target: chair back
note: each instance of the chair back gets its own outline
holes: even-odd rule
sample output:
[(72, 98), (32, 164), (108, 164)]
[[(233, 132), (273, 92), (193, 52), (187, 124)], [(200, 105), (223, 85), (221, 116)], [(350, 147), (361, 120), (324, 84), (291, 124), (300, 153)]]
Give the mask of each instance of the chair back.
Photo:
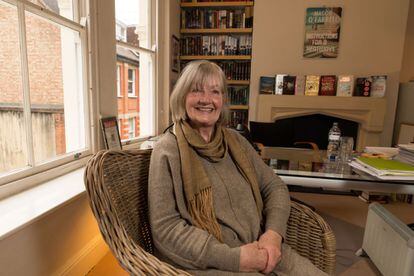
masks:
[(123, 268), (133, 275), (190, 275), (162, 262), (152, 255), (154, 249), (148, 215), (148, 178), (151, 150), (128, 150), (120, 151), (110, 150), (98, 152), (88, 162), (85, 173), (85, 183), (90, 205), (97, 221), (103, 238)]
[(308, 207), (295, 201), (291, 201), (291, 210), (288, 222), (286, 236), (286, 242), (302, 256), (308, 258), (316, 267), (330, 275), (334, 275), (335, 271), (336, 257), (336, 240), (333, 231), (324, 219), (318, 214)]

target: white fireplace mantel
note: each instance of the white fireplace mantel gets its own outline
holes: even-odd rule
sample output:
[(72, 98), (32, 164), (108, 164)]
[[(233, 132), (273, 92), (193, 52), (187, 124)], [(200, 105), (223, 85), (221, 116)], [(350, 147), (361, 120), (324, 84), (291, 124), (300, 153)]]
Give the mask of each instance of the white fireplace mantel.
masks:
[(361, 150), (366, 146), (378, 146), (380, 143), (380, 135), (383, 130), (386, 107), (386, 98), (354, 97), (320, 96), (277, 95), (259, 95), (257, 110), (257, 121), (264, 122), (273, 122), (280, 119), (315, 114), (321, 114), (349, 120), (359, 123), (357, 146), (357, 150)]

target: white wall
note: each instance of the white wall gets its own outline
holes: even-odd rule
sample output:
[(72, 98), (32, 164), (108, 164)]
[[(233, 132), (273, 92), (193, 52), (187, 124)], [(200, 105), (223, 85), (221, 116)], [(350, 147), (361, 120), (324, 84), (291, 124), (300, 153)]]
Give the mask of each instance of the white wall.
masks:
[(56, 275), (65, 272), (69, 272), (73, 275), (82, 275), (88, 271), (92, 265), (102, 258), (107, 251), (107, 249), (102, 240), (95, 220), (90, 210), (85, 193), (71, 202), (46, 215), (33, 223), (0, 241), (0, 275), (27, 276), (35, 276)]
[[(272, 1), (256, 0), (254, 10), (254, 21), (253, 48), (249, 119), (254, 120), (257, 115), (257, 100), (259, 81), (260, 76), (273, 75), (278, 73), (303, 74), (338, 74), (369, 75), (384, 74), (388, 75), (387, 102), (387, 112), (384, 130), (381, 139), (381, 144), (386, 145), (391, 144), (394, 117), (397, 100), (398, 89), (407, 19), (409, 0), (390, 1), (386, 0), (366, 0), (362, 1), (354, 0), (313, 1), (299, 0), (294, 1), (284, 0)], [(304, 28), (305, 12), (307, 7), (325, 6), (339, 6), (343, 8), (339, 52), (338, 59), (306, 59), (302, 58), (304, 38)]]
[(159, 65), (159, 75), (158, 112), (159, 119), (158, 122), (158, 133), (162, 133), (165, 128), (169, 125), (169, 100), (172, 89), (171, 85), (173, 80), (178, 79), (178, 74), (171, 71), (171, 48), (172, 34), (179, 38), (180, 24), (179, 22), (180, 18), (180, 0), (172, 0), (170, 1), (159, 1), (162, 2), (160, 13), (161, 25), (159, 36), (159, 59), (161, 62)]

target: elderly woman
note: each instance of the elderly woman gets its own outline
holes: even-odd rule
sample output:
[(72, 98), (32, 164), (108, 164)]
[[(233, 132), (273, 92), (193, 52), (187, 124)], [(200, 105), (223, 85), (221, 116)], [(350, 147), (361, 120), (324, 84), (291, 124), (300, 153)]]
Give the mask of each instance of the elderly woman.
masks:
[(249, 275), (275, 274), (280, 275), (325, 275), (306, 259), (300, 256), (283, 242), (290, 210), (290, 203), (287, 187), (261, 159), (249, 143), (242, 136), (224, 126), (226, 89), (226, 81), (223, 72), (216, 64), (206, 61), (196, 61), (188, 64), (185, 68), (173, 91), (171, 98), (171, 108), (174, 125), (159, 141), (153, 150), (150, 167), (149, 194), (150, 223), (157, 256), (162, 260), (197, 275), (242, 275), (248, 272)]

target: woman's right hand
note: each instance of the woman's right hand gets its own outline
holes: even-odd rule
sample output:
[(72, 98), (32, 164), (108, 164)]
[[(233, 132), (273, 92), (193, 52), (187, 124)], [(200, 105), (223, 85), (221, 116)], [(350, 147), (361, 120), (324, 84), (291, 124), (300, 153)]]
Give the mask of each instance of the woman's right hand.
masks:
[(266, 250), (258, 248), (258, 241), (241, 246), (240, 255), (240, 272), (256, 272), (264, 270), (266, 266), (268, 258), (268, 254)]

